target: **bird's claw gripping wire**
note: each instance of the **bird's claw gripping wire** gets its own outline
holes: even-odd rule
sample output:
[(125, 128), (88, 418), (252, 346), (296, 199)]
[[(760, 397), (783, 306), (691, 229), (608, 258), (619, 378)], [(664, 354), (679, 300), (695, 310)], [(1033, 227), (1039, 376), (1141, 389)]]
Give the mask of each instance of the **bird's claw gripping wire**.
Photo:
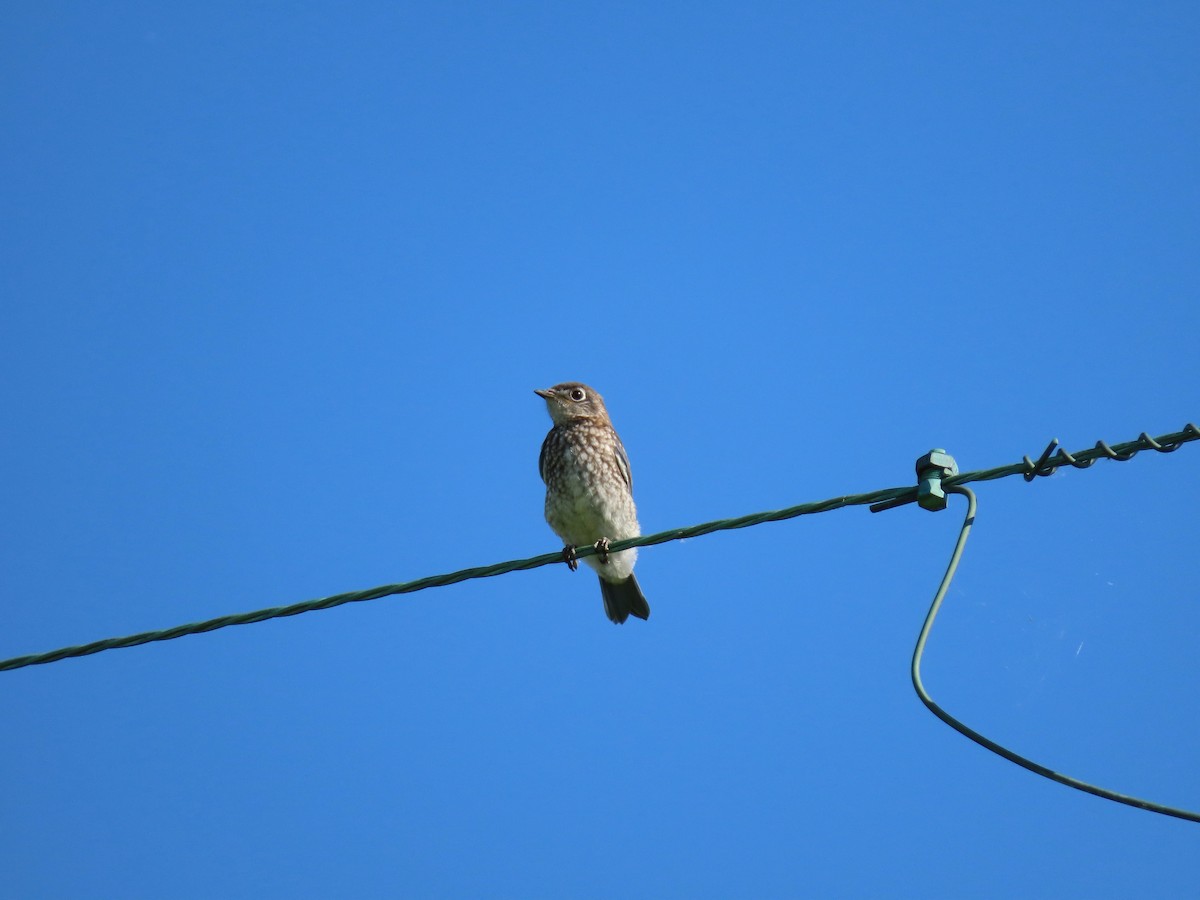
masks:
[(610, 545), (610, 540), (606, 537), (601, 537), (594, 545), (596, 551), (601, 564), (606, 564), (609, 562), (608, 553)]
[(562, 554), (563, 560), (567, 565), (569, 569), (573, 572), (578, 569), (578, 563), (576, 555), (576, 547), (573, 545), (566, 545), (563, 549)]

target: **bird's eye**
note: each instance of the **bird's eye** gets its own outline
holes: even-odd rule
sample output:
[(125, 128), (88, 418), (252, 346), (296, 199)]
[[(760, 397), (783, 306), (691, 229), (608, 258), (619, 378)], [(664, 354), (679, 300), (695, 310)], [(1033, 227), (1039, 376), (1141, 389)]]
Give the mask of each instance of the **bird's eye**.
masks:
[(572, 400), (576, 402), (581, 402), (586, 398), (586, 394), (581, 388), (576, 388), (571, 390), (569, 395)]

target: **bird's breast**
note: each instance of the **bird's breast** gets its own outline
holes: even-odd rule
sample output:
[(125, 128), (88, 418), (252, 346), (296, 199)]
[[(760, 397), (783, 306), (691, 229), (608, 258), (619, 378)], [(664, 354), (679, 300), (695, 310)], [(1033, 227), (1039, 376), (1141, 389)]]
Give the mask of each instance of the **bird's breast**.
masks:
[(545, 513), (548, 523), (566, 542), (578, 545), (592, 543), (602, 537), (618, 539), (636, 536), (639, 532), (633, 500), (616, 464), (615, 436), (610, 429), (584, 426), (554, 429), (547, 438), (543, 469), (547, 484)]

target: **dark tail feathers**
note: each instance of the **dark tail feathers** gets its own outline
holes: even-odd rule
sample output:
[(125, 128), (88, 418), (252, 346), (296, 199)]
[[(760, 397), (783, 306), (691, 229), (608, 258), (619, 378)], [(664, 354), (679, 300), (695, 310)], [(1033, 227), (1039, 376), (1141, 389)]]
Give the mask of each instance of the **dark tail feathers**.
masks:
[(645, 620), (650, 616), (649, 606), (635, 577), (631, 574), (626, 580), (618, 582), (612, 582), (600, 579), (601, 590), (606, 614), (611, 621), (622, 625), (630, 615)]

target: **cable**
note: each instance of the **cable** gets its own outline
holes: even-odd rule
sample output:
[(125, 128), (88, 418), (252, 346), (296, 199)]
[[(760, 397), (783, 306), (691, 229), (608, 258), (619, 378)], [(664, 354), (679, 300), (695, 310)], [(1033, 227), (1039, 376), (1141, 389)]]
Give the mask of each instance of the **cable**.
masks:
[(968, 488), (947, 485), (946, 492), (960, 494), (967, 498), (968, 506), (964, 522), (945, 573), (935, 595), (917, 640), (911, 664), (912, 683), (920, 699), (931, 712), (948, 725), (977, 744), (1030, 771), (1066, 786), (1116, 802), (1153, 812), (1200, 823), (1200, 813), (1162, 805), (1102, 788), (1062, 774), (1030, 760), (1002, 746), (973, 730), (943, 710), (928, 694), (922, 682), (920, 668), (929, 635), (944, 598), (958, 566), (968, 536), (975, 519), (977, 506), (974, 493)]
[[(72, 658), (213, 631), (227, 627), (254, 623), (399, 594), (410, 593), (479, 578), (489, 577), (561, 562), (561, 551), (424, 578), (277, 607), (225, 616), (171, 628), (106, 639), (0, 661), (0, 672)], [(874, 504), (880, 508), (918, 501), (918, 487), (897, 487), (802, 504), (782, 509), (704, 523), (610, 543), (609, 552), (685, 539), (723, 530), (737, 529), (857, 505)], [(1146, 449), (1170, 453), (1183, 444), (1200, 439), (1200, 429), (1190, 423), (1181, 431), (1153, 439), (1143, 432), (1138, 439), (1111, 447), (1099, 441), (1094, 448), (1072, 455), (1062, 451), (1050, 458), (1056, 440), (1036, 465), (1027, 457), (1020, 463), (945, 478), (946, 487), (974, 481), (992, 480), (1016, 474), (1047, 475), (1063, 463), (1086, 469), (1099, 457), (1125, 461)], [(576, 556), (580, 558), (596, 553), (594, 547), (580, 547)]]

